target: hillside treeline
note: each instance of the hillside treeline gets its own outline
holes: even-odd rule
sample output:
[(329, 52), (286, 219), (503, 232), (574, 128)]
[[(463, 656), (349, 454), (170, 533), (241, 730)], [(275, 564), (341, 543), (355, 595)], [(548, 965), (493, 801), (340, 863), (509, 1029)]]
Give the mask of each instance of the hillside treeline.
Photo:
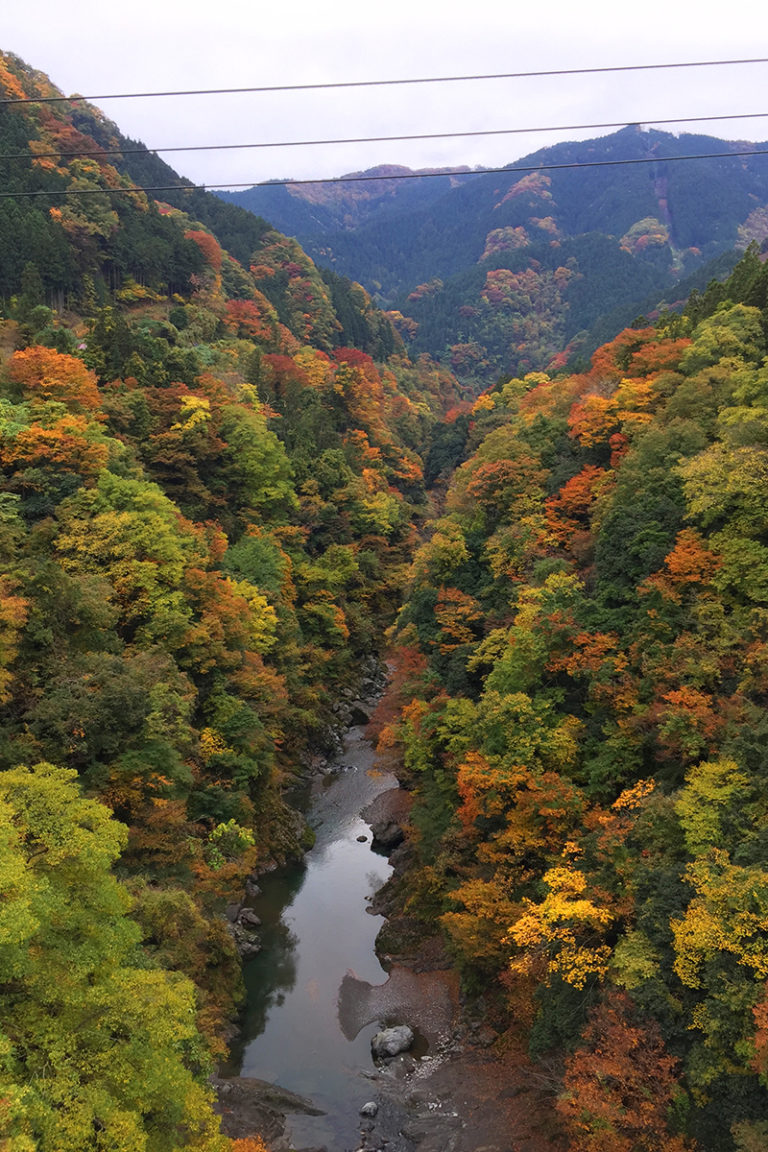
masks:
[[(170, 1152), (177, 1149), (226, 1150), (206, 1082), (213, 1056), (222, 1054), (241, 989), (239, 958), (221, 913), (252, 871), (302, 853), (308, 834), (284, 795), (317, 756), (334, 748), (334, 705), (343, 690), (357, 690), (398, 607), (424, 501), (422, 455), (433, 425), (459, 399), (454, 378), (425, 359), (411, 364), (389, 322), (357, 285), (319, 272), (298, 246), (247, 213), (192, 190), (161, 204), (134, 190), (118, 150), (127, 143), (96, 110), (75, 102), (35, 103), (57, 93), (47, 80), (8, 54), (0, 57), (0, 89), (11, 102), (0, 110), (3, 188), (14, 193), (0, 204), (0, 756), (0, 1145), (9, 1152)], [(157, 160), (146, 154), (147, 180), (157, 180)]]
[(442, 928), (469, 992), (496, 993), (491, 1011), (501, 1036), (524, 1037), (558, 1084), (553, 1102), (575, 1152), (658, 1152), (688, 1148), (752, 1152), (768, 1142), (768, 868), (768, 725), (768, 525), (765, 496), (768, 473), (768, 268), (752, 248), (725, 285), (715, 284), (661, 325), (626, 329), (594, 355), (588, 372), (554, 379), (539, 373), (499, 383), (475, 403), (443, 510), (416, 556), (398, 635), (410, 681), (401, 720), (385, 736), (401, 745), (415, 801), (413, 818), (418, 864), (406, 879), (407, 912)]
[(482, 391), (501, 376), (523, 376), (531, 371), (582, 370), (594, 350), (636, 318), (683, 302), (694, 288), (702, 289), (713, 276), (725, 277), (751, 241), (762, 243), (768, 233), (768, 167), (763, 147), (684, 132), (677, 134), (635, 124), (593, 139), (558, 143), (526, 156), (503, 170), (403, 179), (409, 170), (381, 167), (367, 172), (363, 183), (340, 179), (329, 184), (282, 186), (269, 184), (225, 195), (227, 199), (261, 213), (295, 237), (319, 261), (362, 282), (393, 313), (411, 354), (431, 353)]

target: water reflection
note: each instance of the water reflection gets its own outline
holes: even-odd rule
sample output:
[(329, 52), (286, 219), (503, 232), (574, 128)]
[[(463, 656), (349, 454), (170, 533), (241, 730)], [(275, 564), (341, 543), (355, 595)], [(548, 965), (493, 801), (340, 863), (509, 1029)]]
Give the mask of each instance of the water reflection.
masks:
[[(362, 979), (378, 985), (387, 979), (374, 953), (374, 940), (383, 918), (367, 914), (367, 901), (392, 871), (386, 861), (370, 851), (370, 831), (358, 814), (377, 794), (396, 783), (391, 776), (370, 775), (374, 753), (357, 732), (352, 734), (343, 753), (343, 763), (355, 766), (319, 784), (313, 799), (311, 819), (317, 839), (303, 866), (274, 873), (261, 879), (262, 894), (252, 905), (262, 920), (263, 951), (245, 966), (248, 1006), (243, 1032), (233, 1058), (238, 1074), (270, 1080), (311, 1099), (328, 1114), (324, 1118), (290, 1117), (289, 1128), (294, 1144), (322, 1144), (341, 1149), (353, 1139), (358, 1123), (358, 1110), (370, 1091), (359, 1072), (371, 1068), (370, 1041), (375, 1025), (348, 1037), (338, 1018), (338, 994), (346, 973), (351, 969)], [(356, 838), (366, 832), (365, 843)]]
[(262, 922), (259, 932), (263, 950), (244, 965), (243, 974), (246, 990), (246, 1009), (241, 1021), (241, 1031), (232, 1046), (225, 1073), (234, 1075), (239, 1071), (247, 1045), (263, 1033), (272, 1010), (284, 1004), (286, 995), (295, 989), (297, 974), (297, 956), (298, 938), (290, 926), (281, 919), (283, 908), (292, 902), (305, 879), (307, 869), (302, 865), (296, 865), (267, 876), (262, 884), (262, 895), (250, 902)]

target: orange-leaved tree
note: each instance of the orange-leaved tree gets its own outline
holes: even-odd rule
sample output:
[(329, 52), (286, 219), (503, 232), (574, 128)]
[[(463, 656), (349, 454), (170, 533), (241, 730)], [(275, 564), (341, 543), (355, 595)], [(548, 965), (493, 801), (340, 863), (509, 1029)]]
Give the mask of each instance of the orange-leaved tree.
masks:
[(670, 1131), (668, 1121), (669, 1110), (679, 1090), (676, 1078), (677, 1061), (667, 1054), (655, 1022), (638, 1022), (632, 1001), (625, 994), (615, 993), (595, 1010), (584, 1033), (584, 1044), (567, 1058), (564, 1082), (564, 1091), (555, 1105), (570, 1135), (570, 1152), (683, 1152), (696, 1146)]

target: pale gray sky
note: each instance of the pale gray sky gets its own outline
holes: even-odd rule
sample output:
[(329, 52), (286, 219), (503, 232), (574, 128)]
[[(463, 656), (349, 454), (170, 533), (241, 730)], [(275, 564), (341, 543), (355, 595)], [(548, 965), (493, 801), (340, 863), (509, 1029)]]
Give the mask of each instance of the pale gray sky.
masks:
[[(26, 0), (5, 6), (1, 49), (16, 53), (69, 94), (288, 84), (541, 70), (768, 56), (768, 10), (750, 0), (654, 0), (628, 5), (616, 0), (528, 0), (479, 0), (456, 7), (416, 0), (310, 2), (306, 0), (229, 0), (223, 4), (193, 0), (132, 0), (119, 4), (93, 0), (72, 0), (54, 9), (51, 0)], [(649, 122), (654, 118), (768, 112), (768, 64), (739, 67), (316, 92), (96, 102), (123, 132), (153, 147), (513, 128), (605, 122)], [(197, 182), (255, 181), (283, 177), (330, 177), (388, 162), (417, 167), (460, 164), (494, 166), (509, 163), (545, 144), (606, 133), (563, 131), (506, 137), (169, 155), (165, 159), (182, 174)], [(766, 140), (768, 118), (745, 123), (724, 121), (689, 129), (731, 139)]]

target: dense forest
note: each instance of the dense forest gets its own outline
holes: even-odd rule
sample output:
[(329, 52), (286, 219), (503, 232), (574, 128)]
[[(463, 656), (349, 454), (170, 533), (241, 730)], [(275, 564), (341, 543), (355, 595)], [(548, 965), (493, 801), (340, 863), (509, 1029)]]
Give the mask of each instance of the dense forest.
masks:
[(336, 738), (333, 707), (342, 689), (357, 686), (400, 602), (418, 520), (425, 508), (421, 453), (434, 423), (461, 400), (453, 376), (424, 359), (411, 364), (389, 322), (357, 285), (318, 271), (297, 245), (247, 213), (199, 193), (177, 193), (177, 206), (149, 201), (111, 159), (125, 141), (94, 108), (33, 100), (57, 94), (46, 79), (6, 54), (0, 60), (0, 81), (7, 98), (30, 100), (0, 110), (0, 152), (7, 157), (26, 149), (26, 161), (5, 159), (0, 227), (3, 315), (0, 325), (0, 713), (0, 812), (3, 906), (0, 912), (0, 1144), (10, 1151), (225, 1149), (207, 1082), (212, 1056), (221, 1055), (242, 987), (237, 952), (221, 912), (252, 871), (303, 852), (308, 833), (284, 792)]
[[(442, 932), (470, 1002), (481, 994), (498, 1046), (524, 1044), (550, 1080), (552, 1123), (571, 1152), (752, 1152), (768, 1145), (768, 719), (768, 522), (768, 265), (753, 243), (728, 279), (691, 294), (684, 308), (613, 333), (576, 374), (557, 366), (501, 378), (471, 402), (447, 366), (407, 352), (400, 333), (359, 284), (317, 267), (298, 244), (258, 217), (190, 187), (151, 200), (136, 183), (185, 183), (90, 106), (62, 99), (47, 79), (8, 53), (0, 54), (0, 219), (0, 1078), (0, 1146), (8, 1152), (264, 1152), (262, 1141), (221, 1136), (208, 1079), (223, 1053), (240, 996), (240, 958), (222, 911), (252, 873), (303, 852), (311, 835), (285, 796), (336, 739), (334, 704), (391, 645), (400, 705), (379, 740), (401, 757), (403, 782), (412, 794), (410, 865), (396, 882), (398, 904), (418, 936)], [(496, 289), (507, 292), (516, 242), (511, 224)], [(540, 314), (559, 290), (555, 268)]]
[[(585, 366), (592, 351), (641, 314), (650, 315), (683, 302), (693, 288), (703, 288), (714, 275), (725, 276), (736, 262), (732, 251), (768, 235), (768, 166), (761, 145), (746, 145), (690, 133), (675, 134), (632, 125), (601, 137), (544, 148), (512, 164), (509, 171), (471, 172), (407, 180), (409, 170), (383, 167), (369, 171), (361, 184), (341, 179), (329, 185), (262, 186), (222, 196), (265, 216), (296, 237), (315, 259), (361, 282), (382, 306), (389, 308), (413, 355), (428, 351), (477, 388), (486, 388), (502, 375)], [(746, 152), (737, 165), (731, 153)]]
[(766, 535), (768, 267), (752, 248), (728, 281), (691, 298), (684, 314), (662, 325), (626, 329), (594, 355), (589, 371), (552, 380), (542, 372), (503, 381), (479, 398), (461, 436), (444, 440), (440, 461), (448, 478), (444, 514), (431, 524), (414, 560), (412, 585), (397, 625), (406, 677), (401, 718), (384, 733), (385, 744), (399, 744), (416, 801), (412, 815), (418, 863), (404, 879), (403, 907), (426, 927), (439, 920), (469, 990), (496, 990), (492, 1016), (503, 1037), (524, 1039), (560, 1083), (554, 1104), (574, 1152), (667, 1152), (672, 1149), (763, 1149), (768, 1141), (767, 989), (766, 754)]

